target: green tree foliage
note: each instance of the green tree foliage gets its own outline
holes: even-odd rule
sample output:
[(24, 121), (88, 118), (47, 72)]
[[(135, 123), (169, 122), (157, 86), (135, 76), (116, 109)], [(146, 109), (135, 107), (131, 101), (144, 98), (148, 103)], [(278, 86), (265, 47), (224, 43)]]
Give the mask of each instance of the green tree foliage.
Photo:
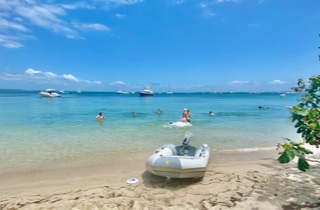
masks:
[[(316, 76), (309, 77), (309, 86), (307, 86), (303, 80), (299, 78), (297, 85), (299, 86), (291, 88), (296, 92), (300, 92), (303, 94), (299, 100), (299, 104), (293, 107), (293, 112), (292, 121), (295, 122), (295, 128), (297, 128), (297, 133), (301, 134), (301, 135), (305, 142), (318, 148), (320, 144), (320, 108), (319, 104), (320, 100), (320, 75)], [(300, 171), (305, 171), (309, 168), (309, 164), (307, 159), (306, 161), (305, 155), (313, 153), (302, 146), (304, 142), (298, 143), (294, 142), (289, 139), (285, 138), (287, 143), (279, 144), (278, 147), (282, 147), (284, 150), (278, 159), (279, 163), (288, 163), (296, 157), (298, 158), (298, 167)]]

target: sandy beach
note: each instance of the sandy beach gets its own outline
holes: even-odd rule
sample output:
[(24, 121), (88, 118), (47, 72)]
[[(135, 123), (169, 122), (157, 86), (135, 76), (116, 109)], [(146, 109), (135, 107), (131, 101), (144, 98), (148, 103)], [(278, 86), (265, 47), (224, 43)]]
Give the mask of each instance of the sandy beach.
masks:
[[(75, 165), (66, 167), (48, 168), (44, 170), (23, 171), (6, 173), (1, 173), (0, 186), (0, 209), (6, 210), (21, 209), (75, 209), (135, 209), (139, 210), (168, 209), (250, 209), (254, 210), (287, 209), (320, 209), (319, 167), (312, 167), (310, 171), (304, 173), (297, 170), (294, 164), (281, 165), (275, 160), (278, 156), (276, 150), (270, 151), (227, 153), (212, 153), (211, 161), (204, 179), (173, 179), (168, 182), (165, 178), (154, 176), (145, 170), (145, 157), (141, 157), (123, 161), (110, 162), (96, 165), (92, 164)], [(139, 179), (138, 183), (128, 185), (127, 180), (132, 177)]]

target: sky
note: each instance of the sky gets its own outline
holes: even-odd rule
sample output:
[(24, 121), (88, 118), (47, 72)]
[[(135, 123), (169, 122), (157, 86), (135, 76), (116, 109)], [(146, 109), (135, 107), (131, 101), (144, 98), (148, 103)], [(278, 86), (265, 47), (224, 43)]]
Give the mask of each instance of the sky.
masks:
[(147, 87), (159, 92), (210, 91), (286, 91), (295, 86), (300, 77), (307, 81), (310, 76), (319, 75), (320, 63), (318, 56), (320, 52), (320, 0), (210, 0), (206, 1), (188, 0), (93, 0), (89, 1), (61, 0), (0, 0), (0, 89), (16, 89), (37, 90), (51, 88), (59, 90), (106, 91), (139, 91)]

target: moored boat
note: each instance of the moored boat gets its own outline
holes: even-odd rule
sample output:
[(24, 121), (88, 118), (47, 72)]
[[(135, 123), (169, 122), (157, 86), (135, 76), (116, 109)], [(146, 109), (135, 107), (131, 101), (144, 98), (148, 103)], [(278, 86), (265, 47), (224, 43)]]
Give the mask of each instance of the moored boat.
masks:
[(147, 89), (142, 90), (144, 91), (139, 92), (140, 96), (153, 96), (154, 94), (153, 90), (147, 88)]
[(184, 136), (181, 146), (176, 146), (173, 144), (166, 144), (158, 149), (147, 159), (146, 164), (146, 169), (150, 172), (155, 175), (166, 177), (169, 179), (172, 178), (199, 178), (204, 176), (206, 172), (210, 158), (210, 149), (207, 144), (203, 144), (197, 148), (193, 146), (189, 145), (192, 133), (187, 131)]
[(60, 95), (53, 89), (45, 89), (47, 90), (42, 91), (44, 90), (40, 90), (38, 93), (43, 97), (60, 97)]
[(129, 92), (123, 91), (121, 90), (119, 90), (115, 93), (120, 94), (131, 94)]

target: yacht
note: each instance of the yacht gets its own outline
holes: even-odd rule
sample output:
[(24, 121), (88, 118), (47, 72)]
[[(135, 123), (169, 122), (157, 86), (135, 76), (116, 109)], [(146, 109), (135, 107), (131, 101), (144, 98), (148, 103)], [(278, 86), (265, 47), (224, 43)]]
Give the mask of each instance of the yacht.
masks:
[(152, 90), (148, 88), (146, 89), (142, 90), (144, 91), (139, 92), (140, 96), (153, 96), (154, 94), (153, 90)]
[(42, 91), (44, 90), (40, 90), (38, 93), (43, 97), (60, 97), (60, 95), (53, 89), (45, 89), (47, 90)]

